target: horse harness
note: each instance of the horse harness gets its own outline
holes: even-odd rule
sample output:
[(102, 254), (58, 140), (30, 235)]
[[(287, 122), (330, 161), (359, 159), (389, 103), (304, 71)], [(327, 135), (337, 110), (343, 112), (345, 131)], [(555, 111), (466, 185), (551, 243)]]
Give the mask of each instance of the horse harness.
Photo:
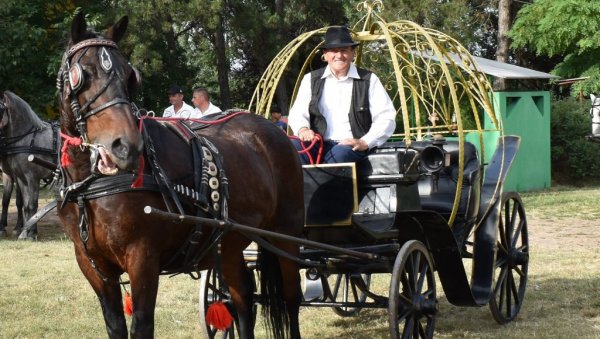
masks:
[[(0, 156), (5, 156), (23, 153), (33, 154), (50, 155), (56, 156), (58, 147), (58, 137), (59, 133), (57, 124), (53, 123), (50, 126), (37, 128), (32, 126), (26, 133), (16, 136), (10, 137), (6, 137), (0, 134)], [(44, 130), (48, 127), (52, 129), (53, 135), (52, 147), (42, 146), (35, 145), (36, 137), (38, 133)], [(23, 146), (15, 146), (16, 143), (22, 140), (29, 135), (32, 135), (30, 144)]]
[[(59, 191), (62, 209), (66, 202), (76, 202), (79, 210), (79, 234), (87, 256), (92, 266), (105, 283), (110, 281), (101, 271), (88, 253), (87, 244), (89, 237), (89, 226), (85, 201), (120, 193), (140, 190), (160, 192), (169, 211), (175, 208), (183, 214), (182, 199), (197, 208), (197, 213), (204, 213), (227, 221), (227, 178), (222, 167), (221, 156), (215, 146), (207, 138), (198, 137), (189, 127), (180, 122), (165, 122), (169, 128), (178, 132), (192, 148), (194, 166), (195, 170), (194, 177), (195, 187), (191, 188), (180, 184), (173, 185), (164, 172), (154, 150), (151, 136), (142, 128), (142, 134), (144, 138), (145, 152), (150, 164), (151, 175), (138, 173), (141, 184), (135, 185), (131, 183), (134, 178), (131, 174), (118, 174), (114, 176), (103, 176), (95, 170), (99, 157), (97, 148), (102, 146), (89, 144), (86, 132), (86, 119), (112, 106), (120, 104), (129, 105), (142, 127), (146, 118), (128, 99), (117, 97), (91, 110), (91, 104), (95, 102), (117, 76), (123, 81), (124, 74), (114, 69), (109, 50), (117, 48), (117, 44), (111, 40), (100, 38), (95, 38), (82, 41), (74, 45), (64, 54), (57, 80), (57, 88), (62, 98), (69, 99), (71, 108), (82, 143), (91, 150), (90, 160), (92, 171), (90, 175), (81, 181), (67, 185), (68, 180), (66, 170), (61, 164), (60, 168), (62, 183)], [(161, 274), (186, 272), (194, 277), (192, 272), (197, 272), (197, 265), (202, 257), (216, 247), (226, 230), (213, 230), (207, 243), (201, 244), (199, 240), (202, 233), (202, 225), (197, 225), (181, 248), (163, 267), (167, 267), (178, 259), (183, 257), (183, 264), (176, 270), (161, 269)], [(79, 61), (91, 46), (98, 47), (98, 56), (102, 69), (108, 74), (108, 78), (97, 94), (80, 106), (78, 96), (85, 83), (85, 74)]]
[[(53, 138), (52, 147), (48, 148), (44, 145), (41, 146), (35, 145), (36, 135), (47, 128), (47, 126), (39, 127), (32, 126), (28, 131), (20, 135), (8, 137), (4, 136), (0, 131), (0, 157), (23, 153), (49, 155), (57, 155), (58, 139), (58, 125), (54, 122), (49, 125), (53, 132)], [(26, 146), (15, 146), (13, 145), (30, 135), (32, 136), (30, 144)], [(0, 99), (0, 121), (8, 109), (8, 108), (4, 102)]]
[[(143, 127), (144, 150), (151, 174), (142, 174), (141, 185), (135, 187), (136, 176), (129, 173), (122, 173), (112, 176), (106, 176), (94, 171), (84, 180), (67, 185), (68, 178), (65, 169), (61, 168), (62, 183), (59, 191), (60, 209), (68, 202), (77, 202), (79, 214), (79, 235), (91, 264), (105, 282), (109, 282), (108, 278), (97, 266), (94, 260), (87, 252), (87, 243), (90, 233), (86, 205), (87, 201), (125, 192), (148, 191), (160, 193), (169, 212), (175, 210), (181, 214), (185, 214), (184, 203), (194, 208), (198, 216), (207, 216), (222, 220), (228, 220), (227, 200), (228, 196), (228, 181), (222, 166), (222, 157), (217, 148), (208, 139), (196, 135), (195, 130), (205, 127), (196, 125), (193, 129), (182, 120), (157, 121), (173, 131), (191, 147), (194, 172), (194, 187), (172, 182), (164, 172), (161, 162), (155, 151), (152, 135)], [(198, 224), (191, 231), (187, 239), (176, 253), (161, 267), (161, 274), (173, 274), (186, 273), (197, 279), (197, 266), (201, 259), (216, 249), (222, 237), (228, 230), (210, 229), (208, 241), (199, 241), (204, 233), (203, 225)], [(183, 262), (177, 268), (170, 268), (175, 261)], [(98, 159), (91, 159), (93, 169)], [(152, 117), (143, 117), (141, 123)]]

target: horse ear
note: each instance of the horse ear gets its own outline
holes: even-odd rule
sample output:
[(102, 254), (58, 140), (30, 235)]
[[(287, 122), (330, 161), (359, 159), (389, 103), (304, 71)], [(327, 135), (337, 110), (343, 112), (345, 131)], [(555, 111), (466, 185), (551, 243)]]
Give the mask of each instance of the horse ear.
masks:
[(82, 40), (85, 33), (87, 29), (87, 25), (85, 19), (85, 14), (81, 11), (75, 15), (75, 16), (72, 23), (71, 32), (71, 37), (72, 43), (76, 43)]
[(142, 79), (141, 73), (139, 71), (136, 67), (130, 64), (131, 67), (133, 71), (128, 80), (128, 90), (130, 95), (131, 95), (135, 94), (137, 90), (141, 87)]
[(109, 38), (118, 43), (121, 40), (125, 33), (126, 29), (128, 25), (128, 16), (123, 16), (119, 21), (109, 28), (108, 28), (106, 33), (105, 35)]

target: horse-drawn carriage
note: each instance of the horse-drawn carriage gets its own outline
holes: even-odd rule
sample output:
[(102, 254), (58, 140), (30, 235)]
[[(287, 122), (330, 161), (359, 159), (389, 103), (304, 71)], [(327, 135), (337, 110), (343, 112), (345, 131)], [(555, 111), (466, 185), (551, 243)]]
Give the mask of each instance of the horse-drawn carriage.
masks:
[[(391, 337), (433, 337), (438, 304), (435, 277), (437, 272), (448, 301), (460, 306), (490, 306), (495, 319), (502, 324), (515, 318), (521, 307), (526, 287), (529, 250), (525, 212), (517, 193), (503, 193), (503, 183), (519, 146), (519, 137), (504, 136), (489, 96), (491, 86), (465, 49), (452, 38), (406, 21), (386, 23), (372, 11), (381, 2), (362, 3), (367, 13), (355, 29), (355, 39), (360, 42), (356, 62), (377, 71), (396, 104), (401, 130), (396, 137), (356, 164), (299, 166), (298, 156), (284, 134), (267, 120), (252, 114), (225, 114), (214, 121), (188, 122), (159, 120), (141, 114), (128, 100), (140, 77), (116, 47), (128, 24), (125, 17), (102, 36), (87, 29), (83, 15), (76, 15), (58, 79), (62, 121), (60, 218), (74, 244), (79, 266), (100, 299), (109, 337), (127, 336), (118, 277), (128, 272), (133, 300), (131, 336), (153, 336), (153, 318), (159, 274), (190, 273), (205, 269), (200, 278), (200, 308), (202, 316), (223, 303), (236, 320), (224, 328), (224, 336), (233, 336), (237, 326), (241, 337), (252, 337), (257, 303), (271, 310), (270, 317), (276, 337), (283, 337), (287, 327), (290, 337), (299, 338), (298, 306), (332, 307), (342, 316), (353, 315), (363, 308), (387, 308)], [(262, 77), (249, 110), (266, 115), (276, 88), (293, 61), (302, 60), (298, 76), (310, 68), (325, 28), (300, 35), (280, 52)], [(379, 293), (371, 288), (371, 277), (377, 273), (390, 277), (388, 293)], [(300, 300), (299, 269), (305, 269), (304, 297)], [(210, 338), (219, 332), (213, 322), (202, 327)], [(490, 146), (483, 141), (492, 139), (498, 145), (490, 158)], [(252, 240), (259, 249), (242, 251)], [(471, 275), (467, 275), (464, 261), (470, 261)], [(309, 55), (297, 59), (298, 50)], [(267, 143), (279, 151), (266, 151)], [(311, 50), (304, 47), (316, 41)]]
[[(500, 193), (496, 184), (503, 181), (519, 145), (519, 138), (504, 136), (489, 165), (482, 164), (473, 145), (466, 143), (464, 182), (453, 228), (448, 227), (448, 220), (451, 215), (456, 188), (459, 154), (457, 141), (426, 140), (408, 148), (403, 142), (389, 142), (357, 164), (309, 165), (304, 168), (306, 222), (304, 237), (319, 244), (305, 244), (298, 259), (305, 272), (303, 307), (331, 307), (340, 316), (351, 316), (366, 308), (383, 308), (388, 310), (391, 337), (432, 337), (438, 305), (435, 277), (436, 270), (448, 301), (458, 306), (482, 306), (488, 304), (496, 322), (503, 324), (513, 320), (519, 312), (525, 293), (528, 263), (528, 240), (525, 213), (518, 193)], [(212, 303), (229, 299), (226, 287), (212, 269), (201, 276), (200, 291), (201, 323), (206, 311)], [(390, 277), (388, 295), (382, 295), (369, 289), (373, 274), (384, 274)], [(248, 249), (245, 253), (249, 269), (261, 270), (255, 263), (256, 251)], [(472, 261), (472, 274), (469, 280), (462, 259)], [(206, 324), (206, 334), (212, 338), (218, 330)], [(320, 244), (330, 244), (338, 248), (323, 249)], [(261, 297), (258, 293), (254, 299), (260, 304)]]
[[(361, 44), (357, 60), (373, 67), (381, 64), (381, 55), (388, 55), (394, 70), (377, 74), (389, 74), (386, 85), (399, 103), (404, 130), (401, 136), (384, 144), (359, 163), (303, 165), (304, 183), (305, 225), (303, 236), (302, 249), (297, 260), (304, 272), (303, 307), (330, 307), (341, 316), (355, 315), (363, 308), (387, 308), (391, 338), (432, 337), (438, 308), (435, 273), (437, 273), (448, 301), (459, 306), (489, 306), (495, 320), (502, 325), (514, 319), (521, 308), (526, 288), (529, 254), (526, 216), (520, 197), (515, 192), (502, 192), (503, 183), (519, 147), (520, 139), (514, 136), (503, 136), (488, 95), (492, 89), (468, 54), (456, 41), (440, 33), (422, 28), (410, 22), (385, 23), (370, 10), (364, 19), (364, 28), (354, 36)], [(325, 28), (301, 35), (281, 51), (264, 74), (250, 109), (267, 114), (277, 86), (305, 44), (324, 33)], [(216, 337), (217, 329), (205, 323), (203, 318), (210, 304), (229, 300), (227, 288), (215, 270), (207, 270), (201, 276), (200, 293), (201, 321), (208, 337)], [(384, 294), (371, 289), (372, 275), (389, 276), (389, 287)], [(499, 139), (490, 159), (479, 155), (488, 150), (483, 143), (490, 133)], [(248, 269), (260, 272), (256, 250), (245, 250)], [(310, 52), (300, 72), (296, 86), (317, 53), (318, 42)], [(486, 131), (479, 120), (484, 113), (488, 115), (489, 125)], [(470, 131), (463, 129), (467, 118), (476, 128)], [(260, 304), (263, 296), (255, 289), (255, 303)], [(234, 337), (233, 326), (222, 334)], [(471, 267), (470, 277), (465, 267)]]

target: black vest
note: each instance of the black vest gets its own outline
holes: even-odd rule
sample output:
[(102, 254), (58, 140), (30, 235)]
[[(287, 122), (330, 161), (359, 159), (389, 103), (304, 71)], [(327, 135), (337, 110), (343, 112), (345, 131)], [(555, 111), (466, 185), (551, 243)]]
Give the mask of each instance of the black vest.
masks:
[[(356, 68), (361, 79), (353, 79), (352, 99), (349, 114), (349, 120), (353, 137), (357, 139), (365, 135), (369, 130), (372, 123), (372, 119), (369, 107), (369, 88), (371, 72), (364, 69)], [(323, 135), (327, 129), (327, 124), (325, 119), (319, 109), (319, 101), (321, 97), (325, 80), (321, 78), (326, 68), (322, 68), (311, 72), (311, 90), (312, 94), (309, 106), (310, 126), (318, 134)]]

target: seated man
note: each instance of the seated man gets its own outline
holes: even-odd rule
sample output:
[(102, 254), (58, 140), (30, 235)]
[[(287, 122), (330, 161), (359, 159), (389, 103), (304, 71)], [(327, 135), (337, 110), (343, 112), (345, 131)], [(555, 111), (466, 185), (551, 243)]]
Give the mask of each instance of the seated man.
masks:
[[(291, 108), (288, 122), (293, 132), (300, 140), (293, 140), (297, 150), (303, 150), (301, 143), (308, 145), (318, 132), (324, 139), (323, 163), (355, 162), (367, 156), (369, 150), (381, 145), (391, 136), (395, 129), (395, 119), (396, 111), (390, 98), (378, 77), (372, 72), (357, 68), (353, 62), (355, 49), (358, 44), (352, 40), (349, 29), (342, 26), (333, 26), (327, 30), (324, 43), (321, 48), (327, 66), (305, 75), (301, 83), (296, 100)], [(309, 156), (301, 154), (303, 164), (309, 163)], [(315, 159), (317, 151), (316, 146), (311, 153)]]

